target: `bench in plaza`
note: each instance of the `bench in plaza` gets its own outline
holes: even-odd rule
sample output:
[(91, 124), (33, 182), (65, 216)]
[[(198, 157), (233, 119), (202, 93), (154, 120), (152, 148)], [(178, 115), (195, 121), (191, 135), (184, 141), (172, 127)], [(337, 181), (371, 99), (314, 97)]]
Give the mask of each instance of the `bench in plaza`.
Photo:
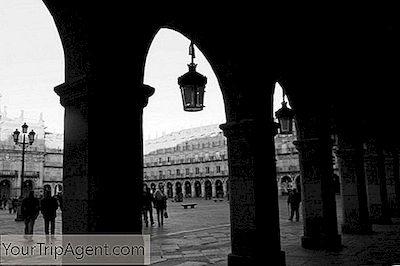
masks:
[(181, 205), (185, 208), (183, 209), (187, 209), (189, 207), (193, 208), (198, 204), (194, 203), (185, 203), (187, 204), (183, 204)]

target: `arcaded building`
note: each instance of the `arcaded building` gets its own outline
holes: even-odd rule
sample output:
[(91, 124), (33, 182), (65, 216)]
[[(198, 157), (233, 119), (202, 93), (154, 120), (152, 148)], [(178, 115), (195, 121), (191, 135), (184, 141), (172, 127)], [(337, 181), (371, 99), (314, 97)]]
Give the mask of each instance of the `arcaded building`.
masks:
[[(227, 139), (229, 174), (229, 192), (231, 243), (228, 265), (253, 265), (268, 258), (277, 265), (285, 265), (285, 252), (281, 244), (279, 216), (272, 100), (276, 82), (284, 89), (295, 114), (297, 131), (296, 148), (298, 152), (302, 191), (303, 235), (299, 237), (299, 245), (306, 249), (334, 250), (347, 248), (342, 246), (342, 234), (370, 234), (375, 220), (388, 221), (400, 213), (399, 137), (394, 129), (398, 118), (398, 82), (399, 40), (395, 9), (379, 10), (385, 6), (377, 4), (371, 12), (356, 12), (350, 9), (340, 8), (329, 14), (327, 9), (314, 10), (309, 8), (290, 10), (290, 6), (278, 7), (264, 3), (215, 6), (190, 4), (178, 6), (169, 3), (156, 9), (151, 2), (107, 4), (89, 1), (57, 1), (43, 0), (53, 18), (61, 39), (65, 57), (65, 81), (54, 89), (65, 109), (63, 170), (64, 200), (68, 203), (63, 211), (63, 234), (104, 233), (142, 234), (143, 146), (143, 111), (155, 90), (162, 90), (145, 83), (144, 74), (147, 54), (154, 37), (160, 29), (167, 28), (181, 33), (195, 43), (206, 57), (216, 75), (223, 97), (226, 120), (220, 127)], [(332, 132), (339, 136), (335, 150), (341, 181), (342, 219), (338, 225), (335, 191), (333, 189)], [(110, 132), (105, 119), (111, 117), (114, 125), (121, 125), (122, 130), (115, 129), (112, 145), (108, 145), (103, 132)], [(110, 208), (104, 208), (112, 198), (121, 202)], [(125, 133), (125, 124), (129, 131), (128, 142)], [(393, 184), (391, 190), (387, 190), (387, 184)]]
[(227, 149), (226, 139), (217, 125), (211, 125), (193, 128), (171, 133), (158, 138), (146, 141), (144, 145), (146, 154), (144, 156), (144, 182), (154, 190), (158, 184), (163, 185), (169, 198), (174, 198), (180, 195), (184, 197), (198, 197), (211, 198), (228, 196), (229, 190), (228, 176)]
[[(226, 138), (223, 133), (218, 124), (213, 125), (203, 126), (183, 130), (167, 134), (158, 138), (146, 140), (144, 144), (145, 155), (144, 156), (144, 181), (153, 191), (160, 183), (164, 188), (169, 198), (175, 198), (177, 194), (182, 193), (183, 197), (202, 197), (206, 198), (223, 197), (229, 197), (229, 182), (228, 178), (229, 174), (227, 145)], [(279, 134), (275, 135), (276, 177), (279, 194), (286, 194), (288, 188), (296, 186), (296, 179), (300, 177), (300, 173), (298, 152), (293, 142), (296, 140), (296, 132), (283, 135)], [(335, 169), (338, 169), (335, 163)]]
[(37, 120), (25, 118), (22, 110), (20, 116), (16, 118), (10, 118), (5, 109), (0, 112), (0, 198), (18, 197), (21, 193), (22, 155), (22, 146), (15, 144), (12, 134), (17, 129), (21, 132), (21, 127), (25, 122), (28, 126), (28, 131), (34, 130), (36, 134), (35, 139), (32, 145), (26, 145), (25, 149), (24, 162), (23, 190), (24, 196), (30, 190), (34, 190), (37, 196), (42, 195), (44, 189), (51, 190), (53, 195), (63, 191), (63, 176), (62, 171), (63, 163), (63, 135), (56, 133), (46, 132), (44, 120), (41, 115)]

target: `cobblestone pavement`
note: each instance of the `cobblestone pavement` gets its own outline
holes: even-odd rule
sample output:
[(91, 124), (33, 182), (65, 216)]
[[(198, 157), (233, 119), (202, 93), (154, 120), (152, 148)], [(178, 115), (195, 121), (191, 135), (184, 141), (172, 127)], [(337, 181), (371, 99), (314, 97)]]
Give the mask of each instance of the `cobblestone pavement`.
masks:
[[(198, 205), (193, 209), (185, 209), (178, 202), (168, 202), (168, 208), (169, 218), (165, 219), (164, 226), (158, 228), (156, 217), (154, 226), (144, 227), (143, 233), (151, 235), (151, 261), (154, 266), (168, 266), (227, 265), (227, 256), (230, 252), (229, 204), (226, 200), (215, 202), (213, 200), (185, 199), (185, 203), (194, 201)], [(286, 196), (279, 196), (280, 209), (281, 241), (282, 249), (286, 255), (286, 265), (392, 265), (396, 262), (400, 263), (400, 219), (393, 219), (394, 223), (390, 225), (373, 225), (374, 233), (369, 235), (354, 235), (342, 234), (343, 249), (338, 252), (330, 252), (322, 250), (308, 250), (301, 248), (300, 239), (303, 233), (302, 217), (300, 215), (300, 222), (294, 222), (288, 221), (288, 212), (286, 204)], [(22, 234), (24, 226), (22, 222), (14, 222), (15, 214), (10, 215), (4, 210), (0, 210), (0, 234)], [(43, 220), (40, 215), (35, 226), (35, 233), (43, 233)], [(337, 201), (339, 233), (342, 218), (340, 196)], [(57, 215), (56, 224), (56, 234), (61, 233), (61, 215)], [(274, 265), (266, 260), (266, 265)]]

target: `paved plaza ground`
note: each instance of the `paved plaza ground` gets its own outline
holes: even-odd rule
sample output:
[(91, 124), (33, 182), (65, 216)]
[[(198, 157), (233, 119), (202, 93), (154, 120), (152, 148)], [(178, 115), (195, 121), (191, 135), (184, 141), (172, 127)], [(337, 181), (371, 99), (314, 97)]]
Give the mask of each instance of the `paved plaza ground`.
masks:
[[(163, 227), (157, 227), (156, 216), (154, 226), (144, 227), (143, 233), (151, 235), (151, 261), (154, 266), (168, 266), (177, 265), (181, 266), (198, 265), (227, 265), (227, 256), (230, 252), (229, 202), (225, 200), (216, 202), (212, 200), (194, 199), (185, 199), (184, 203), (191, 202), (198, 203), (194, 209), (184, 209), (179, 202), (168, 202), (168, 208), (169, 218), (165, 219)], [(342, 234), (343, 249), (337, 252), (319, 251), (303, 249), (300, 245), (300, 239), (303, 233), (303, 225), (300, 218), (300, 222), (294, 222), (288, 221), (288, 212), (286, 202), (286, 196), (279, 196), (281, 232), (281, 241), (282, 249), (286, 255), (286, 265), (391, 265), (396, 262), (400, 263), (400, 219), (393, 219), (394, 223), (390, 225), (373, 225), (374, 233), (370, 235), (354, 235)], [(0, 210), (0, 234), (22, 234), (24, 226), (22, 222), (14, 222), (15, 214), (9, 214), (4, 210)], [(44, 232), (43, 218), (39, 216), (35, 226), (35, 233), (40, 234)], [(341, 213), (341, 199), (337, 196), (338, 220), (339, 226), (342, 220)], [(56, 233), (61, 234), (61, 216), (59, 212), (56, 222)], [(274, 265), (274, 263), (267, 260), (264, 265)]]

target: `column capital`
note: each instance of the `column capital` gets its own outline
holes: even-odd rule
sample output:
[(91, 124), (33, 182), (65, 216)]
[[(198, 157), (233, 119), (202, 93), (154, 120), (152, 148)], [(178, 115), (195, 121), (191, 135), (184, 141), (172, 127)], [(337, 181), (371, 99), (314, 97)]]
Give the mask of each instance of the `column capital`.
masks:
[[(236, 121), (232, 121), (222, 124), (218, 127), (222, 130), (225, 136), (228, 137), (246, 134), (257, 134), (268, 132), (268, 127), (267, 129), (264, 127), (268, 126), (268, 123), (261, 123), (251, 118), (247, 118), (249, 119), (243, 119)], [(271, 132), (271, 136), (274, 136), (276, 133), (276, 124), (277, 123), (273, 122), (270, 124)]]
[(54, 88), (54, 90), (60, 97), (60, 102), (63, 107), (75, 105), (84, 101), (87, 101), (88, 92), (89, 92), (88, 86), (92, 79), (88, 78), (88, 76), (84, 75), (59, 85)]
[(147, 106), (149, 97), (153, 95), (155, 91), (155, 89), (154, 88), (150, 86), (145, 84), (141, 84), (138, 89), (139, 89), (139, 97), (138, 101), (140, 106), (143, 108)]
[[(55, 87), (54, 90), (60, 97), (60, 102), (64, 107), (69, 106), (75, 105), (79, 105), (80, 103), (87, 102), (90, 94), (91, 87), (95, 87), (96, 80), (90, 76), (84, 75), (77, 78), (68, 81)], [(138, 85), (137, 92), (138, 90), (136, 101), (139, 107), (143, 108), (147, 105), (149, 97), (154, 94), (155, 89), (151, 86), (144, 84)]]
[(345, 148), (340, 148), (336, 150), (335, 149), (335, 153), (338, 158), (342, 158), (342, 159), (346, 158), (347, 159), (351, 159), (355, 157), (357, 152), (356, 149), (352, 148), (348, 148), (344, 149)]
[(326, 140), (319, 138), (311, 138), (307, 139), (304, 139), (292, 141), (298, 151), (306, 151), (310, 149), (315, 149), (319, 147), (323, 147), (327, 145), (329, 145), (329, 147), (332, 147), (332, 143), (327, 138)]

